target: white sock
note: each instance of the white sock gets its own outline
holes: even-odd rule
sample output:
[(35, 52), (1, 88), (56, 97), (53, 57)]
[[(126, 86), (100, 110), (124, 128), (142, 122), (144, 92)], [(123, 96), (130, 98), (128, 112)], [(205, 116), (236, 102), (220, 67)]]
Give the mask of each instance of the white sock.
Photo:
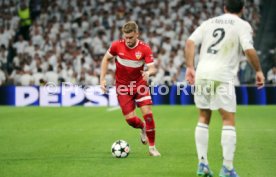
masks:
[(234, 154), (236, 147), (236, 134), (235, 127), (231, 126), (223, 126), (221, 139), (221, 143), (223, 150), (223, 164), (228, 170), (232, 170), (233, 168), (233, 164)]
[(199, 163), (203, 163), (207, 165), (208, 163), (207, 154), (208, 148), (209, 132), (208, 125), (203, 123), (198, 123), (198, 124), (195, 130), (195, 139), (197, 151), (199, 162)]

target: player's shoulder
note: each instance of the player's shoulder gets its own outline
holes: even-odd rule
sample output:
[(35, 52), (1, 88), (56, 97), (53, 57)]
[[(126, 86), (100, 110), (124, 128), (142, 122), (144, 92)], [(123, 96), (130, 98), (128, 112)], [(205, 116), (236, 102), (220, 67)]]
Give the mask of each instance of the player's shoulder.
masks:
[(210, 18), (208, 19), (207, 19), (203, 21), (200, 22), (199, 27), (204, 28), (204, 29), (208, 27), (208, 25), (209, 27), (212, 22), (212, 19), (214, 18)]
[(116, 40), (111, 43), (114, 45), (119, 45), (124, 44), (124, 39), (118, 39), (120, 40)]
[(150, 45), (147, 43), (143, 41), (139, 40), (139, 44), (137, 44), (145, 48), (149, 48), (150, 50)]
[(249, 22), (240, 18), (241, 19), (241, 23), (245, 26), (243, 27), (250, 28), (251, 28), (251, 26)]
[(239, 23), (235, 26), (237, 26), (241, 29), (243, 29), (243, 27), (247, 28), (251, 28), (251, 26), (249, 22), (245, 20), (240, 17), (239, 17), (236, 15), (231, 15), (227, 14), (227, 15), (232, 17), (236, 23)]
[(238, 31), (252, 31), (253, 30), (249, 22), (243, 19), (238, 17), (236, 21), (237, 22), (236, 27)]

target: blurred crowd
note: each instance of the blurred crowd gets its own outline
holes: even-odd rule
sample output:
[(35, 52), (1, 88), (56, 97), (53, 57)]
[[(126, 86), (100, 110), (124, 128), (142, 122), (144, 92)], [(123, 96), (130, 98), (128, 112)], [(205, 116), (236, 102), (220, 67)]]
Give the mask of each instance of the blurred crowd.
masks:
[[(140, 38), (148, 43), (152, 47), (155, 57), (155, 62), (158, 72), (151, 80), (153, 84), (173, 84), (184, 80), (186, 70), (183, 49), (187, 38), (201, 22), (209, 18), (223, 13), (223, 5), (221, 0), (141, 0), (137, 1), (133, 0), (28, 0), (24, 1), (10, 0), (1, 0), (0, 5), (1, 10), (0, 17), (0, 85), (10, 84), (19, 85), (42, 85), (48, 82), (53, 82), (59, 84), (62, 82), (70, 82), (74, 84), (93, 85), (99, 85), (100, 66), (102, 58), (112, 41), (119, 39), (122, 35), (120, 30), (123, 24), (130, 20), (135, 20), (139, 26), (141, 34)], [(260, 21), (260, 9), (261, 5), (259, 0), (247, 0), (243, 19), (248, 20), (254, 29), (256, 35)], [(108, 82), (112, 83), (114, 78), (114, 72), (116, 68), (114, 60), (109, 65), (107, 77)], [(276, 73), (275, 69), (271, 72), (274, 73), (274, 82), (276, 82)], [(195, 61), (198, 62), (198, 54)], [(237, 78), (237, 84), (239, 84), (239, 78)]]

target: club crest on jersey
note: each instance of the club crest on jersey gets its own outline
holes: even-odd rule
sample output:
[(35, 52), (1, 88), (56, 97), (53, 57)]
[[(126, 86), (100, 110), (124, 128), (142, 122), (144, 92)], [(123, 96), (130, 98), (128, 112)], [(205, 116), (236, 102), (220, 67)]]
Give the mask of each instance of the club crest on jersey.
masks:
[(135, 52), (136, 59), (139, 60), (141, 58), (142, 54), (139, 50), (138, 52)]

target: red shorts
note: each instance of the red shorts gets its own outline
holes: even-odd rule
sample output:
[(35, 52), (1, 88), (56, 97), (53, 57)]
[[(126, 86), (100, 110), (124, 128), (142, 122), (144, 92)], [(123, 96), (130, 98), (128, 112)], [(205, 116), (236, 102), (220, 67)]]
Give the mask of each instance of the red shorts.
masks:
[(139, 107), (141, 107), (145, 105), (152, 105), (152, 101), (149, 87), (146, 85), (140, 85), (132, 89), (120, 89), (120, 86), (117, 86), (116, 88), (118, 101), (122, 110), (123, 114), (126, 115), (133, 111), (135, 109), (136, 105)]

